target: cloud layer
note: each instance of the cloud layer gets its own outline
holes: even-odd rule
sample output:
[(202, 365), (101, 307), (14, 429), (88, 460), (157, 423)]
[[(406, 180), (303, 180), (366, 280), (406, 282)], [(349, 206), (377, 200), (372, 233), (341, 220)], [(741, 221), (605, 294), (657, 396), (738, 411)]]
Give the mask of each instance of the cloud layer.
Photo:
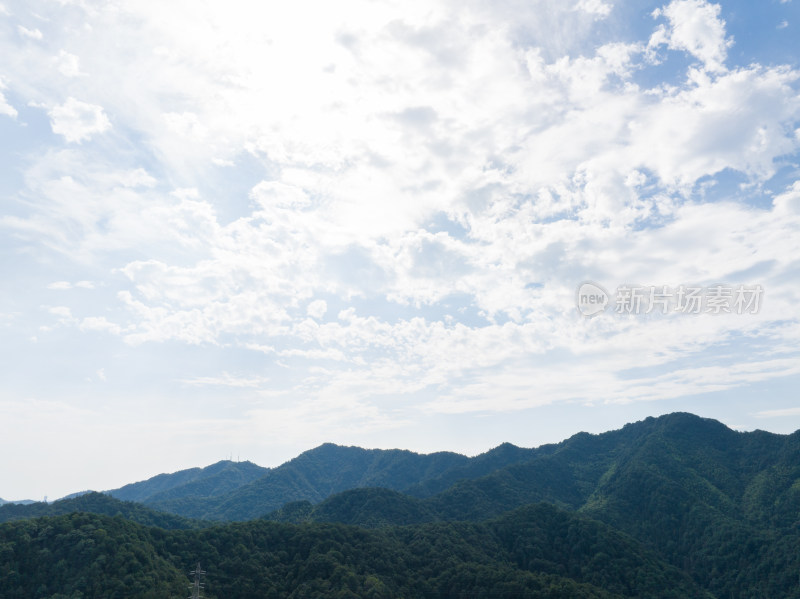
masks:
[[(1, 222), (8, 251), (22, 257), (11, 278), (34, 283), (24, 301), (4, 295), (0, 310), (17, 340), (58, 356), (67, 346), (97, 349), (69, 367), (83, 369), (87, 396), (98, 397), (97, 385), (116, 390), (116, 409), (126, 411), (137, 392), (156, 393), (185, 410), (189, 394), (215, 406), (196, 434), (210, 426), (217, 444), (288, 445), (392, 431), (398, 444), (415, 445), (414, 429), (427, 418), (516, 413), (547, 405), (609, 404), (681, 398), (799, 375), (798, 275), (800, 103), (797, 64), (736, 62), (728, 6), (689, 0), (646, 6), (617, 2), (394, 2), (301, 3), (257, 8), (251, 3), (51, 2), (10, 3), (1, 18), (0, 53), (16, 57), (0, 69), (0, 124), (12, 132), (1, 146), (17, 176), (6, 188)], [(759, 314), (624, 316), (610, 312), (587, 321), (575, 309), (575, 289), (586, 279), (605, 285), (762, 285), (766, 294)], [(59, 383), (25, 392), (47, 402)], [(123, 375), (126, 367), (155, 382), (152, 388)], [(34, 367), (20, 355), (18, 368), (29, 373)]]

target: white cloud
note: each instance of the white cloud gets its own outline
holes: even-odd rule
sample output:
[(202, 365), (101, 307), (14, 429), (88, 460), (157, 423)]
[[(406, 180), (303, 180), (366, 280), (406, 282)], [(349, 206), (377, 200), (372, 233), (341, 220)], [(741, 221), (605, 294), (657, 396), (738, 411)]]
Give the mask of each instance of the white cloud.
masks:
[(250, 195), (251, 199), (258, 203), (265, 213), (269, 214), (275, 209), (302, 209), (310, 206), (310, 202), (306, 193), (299, 187), (292, 185), (288, 185), (278, 182), (262, 181), (252, 189)]
[(670, 29), (660, 28), (651, 38), (649, 44), (652, 48), (665, 43), (670, 49), (685, 51), (693, 55), (703, 63), (705, 69), (711, 72), (721, 72), (725, 70), (724, 64), (727, 56), (727, 48), (733, 44), (732, 39), (726, 39), (725, 21), (720, 18), (721, 8), (719, 4), (712, 4), (704, 0), (673, 0), (670, 4), (653, 12), (654, 17), (664, 15), (669, 21)]
[[(694, 87), (671, 94), (666, 94), (662, 101), (645, 109), (629, 123), (632, 146), (640, 164), (655, 171), (665, 183), (680, 186), (692, 185), (703, 176), (717, 173), (727, 167), (765, 180), (775, 172), (777, 157), (796, 150), (797, 142), (787, 135), (789, 125), (800, 107), (795, 95), (790, 90), (800, 74), (782, 69), (770, 70), (751, 68), (723, 74), (715, 79), (698, 78)], [(670, 140), (652, 147), (652, 139)]]
[(47, 310), (49, 313), (66, 319), (71, 318), (72, 316), (70, 308), (63, 306), (57, 306), (55, 307), (48, 307)]
[(795, 416), (800, 416), (800, 407), (794, 407), (792, 408), (788, 408), (769, 410), (760, 411), (755, 413), (756, 418), (779, 418)]
[(195, 187), (187, 187), (185, 188), (179, 188), (172, 191), (171, 195), (183, 201), (186, 200), (196, 200), (200, 198), (200, 194), (199, 190)]
[(164, 115), (167, 128), (181, 136), (195, 142), (204, 140), (207, 135), (207, 128), (200, 121), (196, 114), (187, 112), (185, 113), (168, 113)]
[(29, 29), (18, 24), (17, 29), (20, 35), (27, 38), (37, 40), (42, 40), (43, 36), (42, 32), (38, 29)]
[(111, 124), (102, 107), (82, 102), (70, 97), (65, 103), (57, 106), (48, 111), (53, 132), (62, 136), (69, 142), (80, 142), (90, 139), (93, 135), (107, 131), (111, 128)]
[[(514, 379), (515, 356), (543, 356), (557, 347), (577, 352), (600, 339), (565, 334), (574, 315), (570, 273), (584, 270), (617, 271), (618, 281), (639, 280), (651, 271), (651, 259), (665, 248), (684, 247), (695, 238), (704, 240), (686, 260), (667, 255), (662, 259), (664, 283), (675, 284), (695, 275), (697, 254), (703, 255), (703, 278), (780, 257), (787, 249), (762, 237), (758, 230), (775, 231), (776, 222), (729, 206), (684, 208), (672, 188), (688, 189), (700, 178), (731, 167), (757, 179), (771, 176), (775, 158), (797, 147), (785, 128), (799, 112), (790, 92), (796, 74), (786, 70), (746, 69), (698, 81), (680, 90), (609, 89), (610, 76), (628, 77), (641, 46), (606, 44), (593, 57), (561, 60), (549, 65), (529, 54), (529, 72), (540, 87), (533, 99), (549, 110), (565, 100), (573, 110), (541, 123), (535, 134), (517, 133), (505, 141), (516, 148), (506, 156), (513, 168), (466, 175), (448, 182), (451, 199), (477, 186), (493, 184), (495, 191), (488, 202), (470, 205), (455, 199), (439, 208), (467, 232), (463, 238), (416, 228), (431, 208), (409, 213), (372, 230), (348, 220), (355, 207), (374, 205), (375, 214), (399, 199), (350, 187), (348, 169), (286, 167), (284, 181), (263, 181), (250, 191), (251, 211), (225, 225), (195, 187), (172, 193), (179, 203), (162, 205), (157, 213), (125, 213), (123, 231), (138, 222), (151, 224), (146, 239), (171, 240), (199, 252), (193, 260), (133, 260), (120, 270), (133, 286), (119, 295), (132, 320), (124, 334), (129, 344), (173, 340), (194, 344), (219, 344), (224, 338), (252, 348), (268, 337), (271, 353), (296, 360), (344, 362), (354, 371), (318, 373), (311, 392), (321, 396), (354, 394), (364, 400), (387, 393), (420, 393), (471, 372), (475, 380), (452, 391), (469, 411), (494, 393), (496, 408), (519, 409), (547, 401), (576, 399), (583, 389), (574, 370), (564, 366), (528, 373), (550, 377), (545, 400), (522, 398), (524, 383)], [(342, 322), (318, 325), (303, 317), (303, 305), (318, 293), (378, 293), (406, 306), (434, 306), (453, 294), (463, 294), (481, 315), (479, 324), (449, 326), (435, 319), (415, 318), (389, 322), (377, 315), (358, 316), (354, 310)], [(640, 326), (613, 324), (602, 333), (615, 335), (621, 351), (613, 364), (599, 360), (594, 368), (581, 367), (612, 396), (653, 400), (644, 383), (622, 384), (613, 376), (634, 358), (652, 351)], [(652, 366), (666, 367), (669, 357), (698, 348), (710, 348), (735, 324), (719, 322), (699, 341), (695, 324), (675, 332), (671, 351), (652, 356)], [(660, 231), (632, 235), (627, 225), (660, 210), (674, 222)], [(690, 378), (665, 382), (660, 396), (679, 395), (721, 384)], [(747, 227), (748, 235), (763, 244), (704, 248), (712, 240), (725, 240), (728, 227)], [(558, 203), (583, 217), (542, 224)], [(358, 202), (328, 190), (343, 180)], [(694, 234), (695, 223), (719, 222), (719, 230)], [(355, 167), (354, 179), (377, 170), (371, 165)], [(518, 105), (504, 107), (517, 120), (527, 113)], [(661, 193), (648, 200), (639, 196), (656, 183)], [(532, 278), (541, 282), (543, 289), (525, 287)], [(560, 139), (580, 140), (563, 149)], [(375, 353), (388, 352), (389, 358), (375, 361)], [(617, 220), (613, 228), (596, 216)], [(539, 195), (525, 198), (528, 189), (539, 189)], [(317, 317), (310, 304), (304, 314)], [(781, 223), (791, 232), (792, 220)]]
[(4, 96), (2, 92), (0, 92), (0, 115), (4, 115), (8, 116), (12, 118), (17, 118), (18, 113), (14, 107), (10, 105)]
[(80, 62), (79, 57), (62, 49), (54, 59), (54, 62), (59, 72), (66, 77), (77, 77), (82, 75), (80, 68)]
[(107, 320), (105, 317), (85, 317), (80, 322), (79, 327), (81, 331), (104, 332), (116, 335), (120, 334), (121, 330), (120, 326)]
[(90, 289), (94, 289), (95, 285), (92, 281), (82, 280), (74, 283), (74, 284), (68, 281), (56, 281), (51, 283), (47, 285), (47, 289), (54, 290), (67, 290), (75, 288)]
[(319, 320), (324, 316), (327, 311), (327, 303), (323, 300), (315, 300), (308, 305), (307, 310), (307, 314), (313, 318)]
[(180, 382), (186, 385), (202, 387), (207, 386), (216, 386), (240, 388), (259, 388), (265, 386), (271, 379), (264, 377), (235, 376), (225, 372), (221, 376), (215, 377), (198, 377), (190, 379), (181, 379)]
[[(731, 390), (792, 373), (800, 338), (796, 240), (800, 231), (799, 184), (786, 181), (800, 149), (798, 71), (784, 65), (737, 64), (719, 6), (694, 0), (673, 1), (623, 37), (616, 37), (611, 2), (492, 2), (318, 3), (319, 17), (309, 21), (307, 5), (138, 3), (53, 12), (65, 25), (48, 34), (49, 48), (0, 39), (0, 51), (16, 57), (3, 73), (13, 84), (13, 101), (50, 109), (53, 131), (72, 143), (87, 140), (114, 127), (101, 143), (60, 146), (47, 137), (20, 161), (18, 186), (0, 219), (9, 246), (32, 264), (44, 264), (33, 307), (55, 301), (45, 285), (73, 308), (18, 318), (7, 329), (76, 331), (74, 338), (87, 347), (111, 347), (130, 358), (130, 373), (171, 373), (151, 383), (175, 392), (164, 407), (195, 399), (219, 413), (190, 425), (228, 443), (242, 430), (256, 443), (285, 424), (294, 439), (394, 430), (436, 414), (513, 412), (555, 402), (654, 401), (717, 390)], [(760, 314), (744, 317), (624, 318), (609, 313), (587, 322), (574, 309), (575, 286), (588, 278), (604, 284), (762, 283), (767, 299)], [(694, 56), (655, 68), (654, 54), (669, 49)], [(46, 351), (59, 335), (41, 334), (36, 349)], [(96, 373), (98, 364), (87, 363), (80, 372)]]
[(6, 86), (1, 78), (0, 80), (0, 115), (8, 116), (12, 118), (16, 118), (18, 114), (17, 110), (12, 106), (8, 103), (2, 91)]
[(786, 215), (791, 215), (795, 216), (800, 215), (800, 181), (795, 181), (790, 189), (783, 193), (776, 196), (773, 200), (773, 205), (776, 213)]
[(576, 10), (581, 10), (590, 14), (595, 15), (599, 18), (605, 18), (610, 14), (613, 7), (614, 6), (602, 0), (579, 0), (576, 6)]

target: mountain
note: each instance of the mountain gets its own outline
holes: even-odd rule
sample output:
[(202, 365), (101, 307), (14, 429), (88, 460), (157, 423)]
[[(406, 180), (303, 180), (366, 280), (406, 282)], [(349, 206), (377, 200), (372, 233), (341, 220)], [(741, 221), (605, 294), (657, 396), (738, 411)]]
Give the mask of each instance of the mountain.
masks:
[(138, 503), (121, 501), (100, 493), (91, 492), (81, 494), (77, 497), (59, 500), (51, 503), (37, 502), (23, 505), (10, 503), (0, 506), (0, 523), (46, 516), (54, 516), (82, 512), (122, 517), (131, 521), (148, 526), (156, 526), (167, 529), (190, 528), (199, 527), (201, 523), (191, 521), (179, 516), (150, 509)]
[(27, 505), (34, 503), (36, 502), (32, 500), (21, 500), (11, 501), (0, 499), (0, 506), (8, 504)]
[(62, 500), (68, 499), (72, 499), (91, 493), (95, 492), (91, 490), (84, 490), (86, 491), (81, 491), (72, 493), (60, 498)]
[(107, 491), (109, 495), (121, 500), (151, 503), (186, 497), (214, 497), (226, 494), (265, 475), (270, 470), (247, 461), (239, 462), (224, 460), (203, 468), (194, 468), (180, 471), (170, 474), (161, 474), (147, 480), (126, 485), (118, 489)]
[(421, 500), (396, 491), (382, 488), (361, 488), (348, 490), (330, 497), (316, 505), (306, 502), (297, 502), (288, 504), (279, 510), (268, 515), (266, 519), (288, 522), (334, 522), (372, 528), (394, 525), (409, 525), (440, 521), (440, 517)]
[[(800, 596), (795, 573), (785, 569), (787, 562), (797, 563), (800, 543), (800, 432), (785, 436), (762, 432), (737, 433), (717, 422), (686, 414), (673, 414), (646, 423), (650, 428), (649, 434), (625, 452), (606, 473), (581, 511), (640, 539), (672, 563), (681, 567), (715, 595), (726, 596), (735, 592), (741, 596)], [(771, 572), (768, 577), (756, 580), (756, 570)], [(787, 584), (793, 585), (793, 595), (781, 590)]]
[[(192, 518), (219, 520), (247, 520), (268, 514), (291, 502), (306, 501), (316, 504), (335, 494), (355, 488), (380, 487), (401, 492), (426, 501), (425, 510), (444, 520), (478, 520), (496, 516), (527, 503), (545, 501), (573, 510), (596, 510), (601, 504), (613, 509), (613, 497), (624, 490), (616, 473), (633, 476), (635, 464), (650, 461), (679, 464), (693, 443), (703, 445), (714, 439), (717, 448), (704, 457), (706, 470), (695, 473), (694, 485), (712, 475), (707, 484), (733, 494), (731, 501), (747, 503), (741, 507), (752, 519), (757, 512), (763, 525), (792, 525), (800, 497), (800, 486), (794, 486), (797, 471), (792, 462), (791, 438), (762, 432), (737, 433), (718, 423), (687, 414), (673, 414), (656, 419), (652, 418), (598, 435), (579, 433), (560, 443), (527, 450), (507, 443), (474, 458), (446, 452), (424, 455), (402, 450), (373, 450), (324, 444), (270, 471), (250, 463), (221, 462), (208, 467), (165, 474), (109, 492), (113, 497), (140, 501), (153, 508)], [(656, 439), (672, 439), (673, 452), (661, 455), (653, 452), (660, 446)], [(728, 481), (717, 480), (715, 473), (727, 472)]]
[(470, 460), (462, 455), (446, 452), (423, 455), (404, 450), (382, 450), (340, 446), (328, 443), (306, 452), (286, 463), (269, 471), (263, 476), (226, 494), (215, 497), (184, 497), (173, 499), (150, 498), (144, 501), (153, 507), (190, 517), (220, 520), (246, 520), (263, 516), (289, 502), (303, 500), (318, 502), (335, 493), (358, 487), (383, 487), (397, 490), (435, 478), (456, 467), (466, 464)]
[[(587, 497), (574, 489), (570, 496), (564, 486), (575, 483), (590, 491), (597, 481), (591, 477), (596, 460), (581, 465), (589, 478), (575, 482), (564, 478), (565, 462), (581, 443), (595, 437), (583, 432), (562, 443), (527, 449), (506, 443), (474, 458), (447, 452), (423, 455), (403, 450), (381, 450), (339, 446), (329, 443), (308, 451), (252, 481), (221, 494), (190, 493), (191, 487), (182, 482), (184, 476), (196, 475), (195, 470), (164, 475), (111, 492), (117, 497), (138, 499), (153, 508), (189, 517), (216, 520), (246, 520), (263, 516), (288, 503), (299, 501), (318, 503), (334, 494), (354, 488), (379, 487), (400, 491), (419, 498), (439, 497), (436, 501), (453, 503), (452, 508), (436, 507), (437, 512), (447, 513), (446, 519), (472, 519), (493, 516), (532, 501), (552, 501), (562, 506), (576, 508)], [(517, 483), (527, 480), (528, 490), (522, 489), (513, 481), (505, 481), (515, 491), (510, 494), (496, 494), (497, 476), (515, 478)], [(606, 440), (611, 451), (619, 434), (609, 433)], [(180, 493), (159, 490), (167, 484), (172, 484)], [(149, 494), (144, 497), (139, 485), (147, 485)], [(489, 487), (486, 494), (479, 488), (482, 483)], [(462, 511), (471, 501), (475, 503), (469, 511)]]
[(438, 476), (417, 482), (404, 489), (405, 493), (421, 498), (431, 496), (444, 491), (460, 481), (478, 478), (497, 470), (511, 465), (529, 461), (535, 457), (548, 455), (557, 449), (558, 445), (546, 445), (533, 449), (520, 448), (510, 443), (504, 443), (499, 446), (484, 453), (469, 459), (462, 464), (449, 469)]
[(734, 432), (718, 422), (686, 414), (673, 414), (659, 418), (653, 418), (601, 435), (578, 434), (526, 462), (511, 465), (475, 479), (460, 481), (442, 493), (422, 499), (400, 493), (374, 489), (354, 489), (331, 497), (316, 505), (292, 504), (267, 516), (273, 520), (298, 522), (341, 522), (369, 527), (452, 520), (481, 521), (534, 502), (547, 502), (602, 522), (634, 538), (718, 597), (800, 597), (794, 568), (800, 566), (800, 431), (791, 435), (775, 435), (761, 431), (746, 433)]
[(0, 524), (0, 596), (7, 598), (124, 597), (163, 598), (184, 595), (188, 579), (185, 573), (199, 562), (206, 572), (204, 596), (208, 598), (295, 597), (399, 598), (404, 597), (506, 597), (600, 599), (645, 598), (712, 598), (680, 571), (630, 537), (596, 521), (546, 505), (534, 505), (484, 523), (439, 523), (372, 530), (337, 524), (293, 525), (262, 521), (221, 525), (199, 530), (167, 530), (145, 527), (123, 519), (91, 514), (74, 514)]
[[(640, 580), (623, 588), (605, 578), (607, 572), (626, 572), (633, 563), (657, 564), (662, 577), (674, 571), (691, 581), (685, 596), (800, 598), (796, 572), (800, 571), (800, 431), (791, 435), (733, 431), (717, 421), (678, 413), (636, 422), (603, 434), (578, 433), (560, 443), (529, 450), (506, 444), (473, 458), (447, 453), (424, 455), (398, 450), (371, 450), (327, 444), (307, 452), (243, 485), (234, 479), (227, 492), (211, 472), (203, 477), (159, 479), (146, 496), (147, 505), (206, 519), (243, 520), (268, 514), (263, 521), (210, 527), (225, 537), (224, 549), (215, 554), (206, 546), (203, 560), (218, 561), (235, 548), (243, 563), (231, 566), (238, 572), (257, 572), (239, 543), (272, 562), (310, 594), (327, 595), (324, 581), (337, 572), (368, 596), (418, 596), (444, 588), (465, 588), (465, 576), (484, 576), (500, 585), (506, 579), (522, 595), (555, 575), (566, 590), (561, 596), (667, 596), (667, 590), (643, 592)], [(387, 542), (404, 561), (402, 579), (375, 574), (389, 594), (367, 592), (365, 572), (384, 572), (384, 565), (373, 563), (370, 555), (350, 561), (349, 527), (356, 526), (362, 542), (371, 543), (379, 554)], [(238, 535), (277, 534), (277, 557), (238, 539)], [(446, 546), (454, 557), (434, 572), (416, 558), (419, 554), (441, 559)], [(165, 528), (183, 525), (156, 522), (151, 509), (146, 517), (128, 506), (129, 517)], [(298, 574), (312, 557), (326, 574), (321, 579)], [(7, 505), (0, 510), (20, 518), (49, 512)], [(476, 554), (454, 538), (491, 547), (498, 557)], [(415, 547), (416, 537), (436, 545), (433, 530), (442, 535), (442, 548)], [(627, 543), (625, 550), (606, 551), (612, 533)], [(564, 551), (576, 551), (581, 565), (566, 566)], [(298, 556), (287, 553), (297, 535), (305, 539)], [(100, 505), (85, 509), (124, 514), (124, 509)], [(189, 532), (197, 548), (206, 533)], [(601, 535), (602, 541), (587, 545), (584, 536)], [(498, 546), (501, 530), (510, 535), (508, 543)], [(204, 480), (213, 490), (201, 491)]]
[[(404, 450), (382, 450), (340, 446), (328, 443), (306, 452), (278, 467), (270, 470), (248, 463), (221, 462), (202, 469), (198, 468), (161, 475), (108, 492), (114, 497), (142, 502), (150, 507), (186, 517), (225, 521), (246, 520), (263, 516), (288, 503), (299, 501), (318, 503), (337, 493), (355, 488), (378, 487), (401, 491), (420, 498), (433, 496), (464, 482), (475, 480), (506, 467), (525, 463), (537, 458), (544, 458), (564, 449), (559, 445), (548, 445), (533, 449), (520, 448), (507, 443), (471, 459), (448, 451), (424, 455)], [(495, 515), (524, 503), (519, 500), (513, 500), (490, 512), (477, 505), (474, 513), (482, 516)], [(232, 476), (242, 466), (246, 467), (246, 476)], [(551, 495), (541, 494), (539, 499), (550, 500)]]
[[(533, 450), (523, 449), (507, 444), (472, 459), (467, 459), (440, 475), (407, 487), (397, 486), (393, 490), (403, 490), (403, 518), (388, 520), (393, 524), (411, 523), (408, 513), (417, 513), (421, 519), (412, 522), (423, 522), (431, 519), (451, 521), (456, 520), (479, 521), (500, 515), (508, 511), (533, 502), (549, 502), (567, 509), (578, 510), (589, 500), (602, 478), (628, 446), (635, 446), (650, 433), (642, 426), (634, 426), (596, 436), (582, 432), (561, 443)], [(359, 511), (365, 519), (358, 521), (345, 517), (333, 521), (366, 525), (384, 518), (374, 490), (360, 485), (319, 503), (311, 514), (311, 519), (328, 520), (341, 509)], [(400, 503), (399, 493), (381, 495), (385, 501)], [(429, 493), (450, 480), (457, 481), (437, 494)], [(279, 517), (273, 513), (270, 518)]]

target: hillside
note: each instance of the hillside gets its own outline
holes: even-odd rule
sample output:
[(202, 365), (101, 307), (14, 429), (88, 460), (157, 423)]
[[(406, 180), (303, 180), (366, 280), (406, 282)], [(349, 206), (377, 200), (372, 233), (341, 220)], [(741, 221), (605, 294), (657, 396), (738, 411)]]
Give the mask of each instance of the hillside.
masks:
[[(328, 443), (306, 452), (276, 468), (269, 470), (247, 463), (222, 462), (202, 469), (197, 468), (158, 476), (108, 492), (114, 497), (142, 502), (153, 508), (187, 517), (221, 521), (244, 520), (260, 517), (296, 500), (318, 503), (337, 493), (355, 488), (380, 487), (403, 492), (423, 499), (449, 492), (439, 500), (455, 502), (449, 519), (473, 519), (496, 515), (530, 501), (543, 500), (574, 508), (582, 499), (580, 493), (565, 501), (567, 490), (556, 488), (565, 484), (561, 470), (564, 457), (582, 436), (578, 436), (557, 445), (548, 445), (533, 449), (520, 448), (507, 443), (472, 458), (446, 452), (425, 455), (403, 450), (381, 450), (339, 446)], [(529, 491), (507, 496), (500, 503), (494, 498), (479, 501), (470, 514), (459, 510), (465, 501), (458, 499), (459, 492), (476, 499), (481, 493), (472, 482), (511, 466), (520, 466), (520, 477), (537, 481)], [(252, 467), (246, 473), (252, 479), (233, 475), (235, 469), (246, 464)], [(550, 491), (541, 485), (551, 475)], [(535, 463), (528, 470), (522, 465)], [(560, 455), (549, 461), (555, 453)]]
[(156, 526), (167, 529), (191, 528), (200, 526), (202, 523), (171, 514), (154, 510), (138, 503), (118, 500), (101, 493), (89, 492), (72, 498), (59, 500), (51, 503), (37, 502), (26, 504), (7, 504), (0, 506), (0, 523), (46, 516), (54, 516), (82, 512), (113, 516), (119, 516), (136, 523), (149, 526)]
[(420, 498), (432, 496), (449, 488), (460, 481), (479, 478), (499, 469), (512, 465), (528, 461), (536, 457), (543, 457), (557, 450), (557, 445), (552, 444), (533, 449), (521, 448), (509, 443), (504, 443), (499, 446), (466, 461), (462, 464), (449, 469), (438, 476), (414, 483), (402, 490), (406, 493)]
[(205, 595), (208, 599), (266, 597), (398, 597), (500, 597), (620, 599), (626, 597), (657, 598), (702, 598), (711, 597), (676, 568), (669, 565), (634, 540), (600, 523), (543, 504), (512, 512), (503, 518), (481, 524), (438, 523), (409, 527), (370, 530), (336, 524), (294, 525), (260, 521), (223, 525), (195, 531), (170, 531), (138, 525), (119, 517), (77, 514), (0, 524), (0, 596), (7, 598), (119, 597), (165, 598), (185, 595), (187, 570), (199, 561), (207, 572)]
[(650, 419), (601, 435), (578, 434), (530, 461), (502, 468), (486, 476), (460, 481), (444, 492), (423, 499), (380, 489), (353, 489), (316, 504), (292, 504), (269, 515), (270, 519), (299, 522), (343, 522), (367, 527), (455, 520), (480, 521), (533, 502), (545, 501), (592, 517), (634, 537), (717, 596), (799, 596), (795, 572), (800, 552), (800, 433), (784, 436), (762, 432), (736, 433), (717, 422), (686, 414), (674, 414), (656, 419)]
[[(716, 597), (800, 597), (796, 571), (800, 571), (800, 432), (782, 436), (761, 431), (738, 433), (715, 421), (683, 413), (648, 419), (599, 435), (579, 433), (558, 444), (523, 450), (507, 443), (473, 459), (446, 452), (427, 456), (399, 450), (369, 450), (325, 444), (225, 493), (215, 477), (226, 470), (185, 480), (183, 473), (170, 480), (159, 479), (147, 495), (150, 507), (167, 505), (172, 511), (217, 520), (265, 517), (265, 522), (212, 527), (215, 530), (252, 532), (250, 526), (279, 526), (268, 530), (300, 530), (311, 535), (349, 535), (336, 526), (357, 526), (374, 543), (385, 543), (403, 532), (424, 536), (438, 527), (448, 535), (453, 531), (483, 530), (510, 519), (519, 530), (535, 531), (512, 542), (515, 566), (509, 571), (507, 547), (499, 564), (488, 557), (457, 553), (458, 567), (470, 571), (489, 560), (491, 571), (501, 571), (527, 589), (530, 575), (558, 576), (577, 594), (625, 596), (633, 590), (600, 584), (595, 579), (609, 568), (626, 570), (629, 551), (688, 577), (693, 585)], [(135, 504), (93, 494), (47, 505), (0, 506), (0, 520), (90, 510), (165, 528), (189, 528), (198, 524)], [(560, 535), (548, 531), (559, 522), (568, 528), (588, 525), (612, 532), (632, 544), (615, 558), (603, 546), (607, 539), (594, 546), (592, 558), (577, 536), (570, 543), (588, 561), (579, 572), (542, 566), (555, 548), (538, 549), (535, 558), (521, 557), (542, 535), (557, 543)], [(323, 559), (336, 571), (353, 567), (357, 577), (370, 568), (343, 564), (338, 555)], [(206, 480), (218, 495), (192, 495)], [(497, 530), (480, 541), (495, 552)], [(516, 522), (519, 513), (536, 514), (534, 521)], [(404, 586), (396, 579), (386, 589), (435, 588)], [(214, 563), (223, 558), (211, 552), (202, 558)], [(405, 578), (436, 576), (408, 571)], [(520, 565), (532, 562), (535, 572)]]
[(169, 474), (161, 474), (146, 480), (126, 485), (118, 489), (107, 491), (109, 495), (121, 500), (151, 503), (184, 497), (201, 498), (214, 497), (226, 494), (263, 476), (270, 470), (247, 461), (239, 462), (224, 460), (203, 468), (192, 468)]
[(456, 467), (466, 464), (470, 460), (459, 454), (444, 452), (425, 455), (403, 450), (379, 450), (326, 444), (306, 452), (286, 463), (269, 471), (263, 476), (226, 494), (215, 497), (187, 497), (168, 500), (150, 498), (144, 502), (153, 507), (188, 517), (221, 520), (246, 520), (263, 516), (289, 502), (303, 500), (318, 502), (333, 494), (352, 488), (365, 487), (382, 487), (398, 490), (438, 477)]
[(12, 501), (0, 499), (0, 506), (8, 504), (27, 505), (31, 504), (36, 502), (32, 500), (18, 500)]

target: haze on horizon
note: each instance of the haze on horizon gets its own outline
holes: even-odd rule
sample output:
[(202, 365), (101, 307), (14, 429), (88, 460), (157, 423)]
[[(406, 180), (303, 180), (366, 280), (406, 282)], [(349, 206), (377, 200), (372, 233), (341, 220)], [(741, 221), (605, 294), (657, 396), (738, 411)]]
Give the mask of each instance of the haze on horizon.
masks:
[[(321, 443), (477, 454), (507, 441), (527, 448), (562, 440), (579, 431), (600, 432), (652, 415), (685, 410), (742, 430), (762, 429), (784, 433), (800, 428), (800, 71), (799, 0), (751, 2), (569, 0), (310, 2), (258, 7), (251, 2), (0, 0), (0, 340), (0, 498), (54, 498), (85, 489), (111, 489), (164, 472), (209, 464), (230, 456), (273, 467)], [(620, 289), (650, 290), (760, 288), (757, 310), (634, 311), (619, 303)], [(610, 294), (608, 309), (588, 319), (576, 307), (576, 290), (588, 280)]]

